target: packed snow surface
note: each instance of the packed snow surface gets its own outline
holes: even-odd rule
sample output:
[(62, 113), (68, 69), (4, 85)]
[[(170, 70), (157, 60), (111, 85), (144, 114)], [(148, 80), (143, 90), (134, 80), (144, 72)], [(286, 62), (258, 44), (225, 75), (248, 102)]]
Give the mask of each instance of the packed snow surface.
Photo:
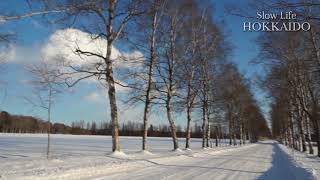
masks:
[[(320, 160), (313, 156), (308, 156), (304, 153), (300, 153), (292, 151), (286, 147), (273, 141), (266, 141), (254, 144), (248, 144), (244, 146), (227, 146), (227, 141), (223, 147), (216, 147), (205, 149), (201, 149), (201, 139), (192, 139), (191, 148), (186, 150), (182, 148), (178, 151), (172, 151), (172, 143), (171, 138), (149, 138), (148, 143), (149, 147), (149, 151), (141, 151), (141, 137), (120, 137), (121, 146), (122, 152), (111, 153), (111, 137), (105, 136), (84, 136), (62, 135), (52, 135), (52, 148), (50, 160), (46, 160), (46, 135), (42, 134), (0, 134), (0, 179), (28, 179), (32, 180), (43, 179), (87, 179), (106, 180), (104, 179), (116, 180), (120, 179), (127, 180), (144, 179), (148, 180), (167, 179), (177, 180), (182, 179), (197, 179), (202, 180), (212, 179), (216, 180), (225, 179), (238, 179), (242, 180), (253, 179), (263, 180), (267, 179), (274, 180), (290, 180), (319, 179), (318, 170), (320, 173)], [(184, 147), (184, 139), (179, 139), (180, 147)]]

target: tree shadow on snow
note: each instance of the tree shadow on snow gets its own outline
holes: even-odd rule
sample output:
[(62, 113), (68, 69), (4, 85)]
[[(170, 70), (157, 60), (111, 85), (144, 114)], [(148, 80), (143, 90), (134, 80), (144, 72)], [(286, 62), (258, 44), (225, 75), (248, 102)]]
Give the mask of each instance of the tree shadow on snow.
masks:
[(274, 143), (272, 143), (273, 148), (272, 157), (272, 165), (270, 169), (256, 179), (259, 180), (310, 180), (314, 179), (311, 172), (309, 172), (302, 168), (295, 165), (295, 164), (291, 159), (286, 153), (282, 151), (277, 142)]
[(212, 170), (220, 170), (236, 172), (240, 172), (256, 174), (260, 174), (261, 172), (250, 171), (234, 169), (227, 168), (215, 167), (209, 166), (193, 165), (185, 165), (169, 164), (164, 164), (153, 161), (152, 160), (144, 159), (144, 161), (148, 162), (154, 165), (166, 167), (170, 167), (183, 168), (188, 168), (186, 169), (193, 168), (203, 169)]

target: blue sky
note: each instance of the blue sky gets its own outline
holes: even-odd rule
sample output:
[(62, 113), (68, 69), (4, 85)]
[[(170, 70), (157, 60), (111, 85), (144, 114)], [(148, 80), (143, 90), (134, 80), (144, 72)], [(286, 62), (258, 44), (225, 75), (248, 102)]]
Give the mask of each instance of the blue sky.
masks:
[[(26, 83), (29, 79), (29, 75), (25, 70), (22, 64), (27, 64), (32, 62), (39, 57), (39, 52), (42, 46), (46, 44), (50, 35), (61, 27), (45, 24), (38, 18), (34, 17), (2, 24), (0, 24), (2, 31), (17, 33), (17, 39), (14, 45), (19, 51), (18, 55), (15, 60), (9, 63), (5, 66), (5, 70), (1, 72), (0, 80), (6, 83), (0, 86), (0, 109), (8, 112), (14, 114), (33, 115), (41, 118), (45, 118), (45, 112), (38, 108), (33, 107), (25, 101), (23, 97), (30, 95), (32, 92), (30, 86)], [(53, 122), (61, 122), (69, 124), (73, 121), (78, 120), (90, 121), (94, 120), (98, 122), (102, 121), (109, 120), (109, 115), (107, 110), (108, 106), (107, 102), (102, 100), (106, 97), (99, 97), (103, 92), (97, 84), (83, 83), (57, 98), (56, 102), (53, 109)], [(242, 73), (249, 77), (253, 77), (255, 74), (263, 72), (263, 68), (258, 65), (254, 65), (249, 63), (252, 59), (256, 57), (258, 52), (258, 48), (254, 42), (255, 37), (257, 36), (257, 32), (243, 32), (242, 29), (243, 18), (230, 15), (224, 12), (224, 6), (228, 3), (236, 3), (243, 7), (243, 1), (228, 0), (226, 1), (215, 1), (215, 18), (219, 19), (223, 18), (228, 32), (228, 38), (234, 47), (232, 61), (236, 63)], [(13, 12), (22, 13), (28, 11), (25, 1), (17, 0), (11, 1), (1, 1), (0, 4), (1, 9), (6, 9), (7, 13)], [(141, 107), (133, 108), (130, 107), (120, 111), (119, 115), (121, 120), (142, 120), (141, 112)], [(256, 97), (261, 104), (264, 111), (269, 111), (262, 91), (254, 87), (253, 91)], [(162, 113), (155, 110), (152, 118), (151, 123), (157, 124), (162, 123), (167, 123), (165, 117), (159, 116)], [(177, 124), (185, 125), (184, 115), (177, 115)], [(127, 116), (122, 116), (127, 112)]]

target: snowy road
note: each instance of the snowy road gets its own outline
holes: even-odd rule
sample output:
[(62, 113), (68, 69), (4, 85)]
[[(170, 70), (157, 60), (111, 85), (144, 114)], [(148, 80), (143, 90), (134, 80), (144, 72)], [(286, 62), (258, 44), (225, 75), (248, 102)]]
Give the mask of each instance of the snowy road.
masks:
[(202, 153), (193, 155), (196, 157), (184, 157), (172, 159), (165, 159), (161, 158), (157, 159), (149, 160), (151, 164), (147, 166), (116, 173), (104, 176), (96, 179), (146, 179), (171, 179), (175, 180), (180, 179), (212, 179), (216, 180), (221, 179), (257, 179), (262, 180), (266, 179), (275, 180), (295, 180), (312, 179), (312, 175), (304, 169), (296, 166), (289, 160), (287, 155), (282, 151), (276, 143), (259, 143), (261, 144), (252, 145), (220, 153), (208, 152), (208, 154)]

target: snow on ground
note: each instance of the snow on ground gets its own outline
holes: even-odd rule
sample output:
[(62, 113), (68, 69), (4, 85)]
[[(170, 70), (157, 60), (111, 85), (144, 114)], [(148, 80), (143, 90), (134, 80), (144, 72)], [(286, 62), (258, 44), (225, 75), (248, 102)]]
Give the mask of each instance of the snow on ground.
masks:
[[(201, 139), (192, 139), (192, 150), (172, 151), (172, 143), (171, 138), (149, 138), (148, 145), (149, 143), (151, 153), (140, 151), (141, 141), (141, 137), (120, 137), (120, 140), (123, 153), (112, 154), (110, 151), (111, 147), (111, 137), (105, 136), (84, 136), (62, 135), (52, 135), (52, 156), (50, 160), (45, 160), (46, 139), (46, 135), (40, 134), (0, 134), (0, 179), (30, 179), (34, 180), (41, 179), (95, 179), (99, 180), (110, 179), (114, 180), (121, 179), (172, 179), (176, 180), (183, 179), (263, 179), (313, 179), (311, 169), (307, 167), (305, 169), (300, 167), (289, 155), (286, 148), (272, 141), (246, 145), (241, 147), (226, 146), (215, 148), (201, 149)], [(180, 138), (180, 146), (183, 147), (185, 141)], [(314, 161), (320, 162), (316, 158)], [(317, 171), (316, 167), (313, 171)]]

